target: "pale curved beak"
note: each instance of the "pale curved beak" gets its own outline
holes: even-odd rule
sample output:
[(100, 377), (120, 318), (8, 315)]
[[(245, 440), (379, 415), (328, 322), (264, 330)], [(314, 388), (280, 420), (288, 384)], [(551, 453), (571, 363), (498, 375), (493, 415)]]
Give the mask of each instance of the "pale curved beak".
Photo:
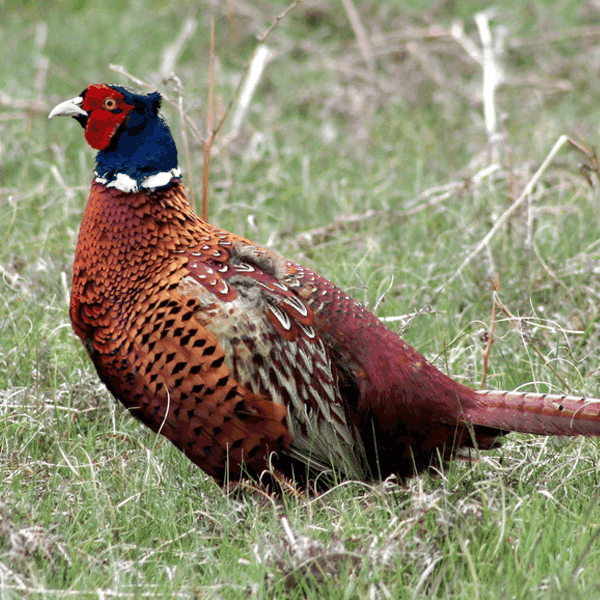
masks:
[(83, 97), (77, 97), (63, 102), (54, 107), (47, 118), (52, 118), (56, 116), (70, 116), (74, 117), (79, 116), (88, 116), (87, 112), (80, 107), (83, 101)]

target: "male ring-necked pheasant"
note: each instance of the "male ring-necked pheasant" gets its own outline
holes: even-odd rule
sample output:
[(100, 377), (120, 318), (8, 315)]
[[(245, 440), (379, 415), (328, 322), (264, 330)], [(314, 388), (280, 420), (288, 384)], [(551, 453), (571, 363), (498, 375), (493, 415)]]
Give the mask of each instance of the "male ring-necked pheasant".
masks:
[(70, 318), (108, 390), (147, 426), (168, 438), (194, 462), (220, 482), (246, 474), (256, 477), (270, 468), (301, 481), (334, 470), (343, 478), (371, 479), (394, 474), (405, 478), (423, 469), (439, 457), (450, 458), (457, 449), (475, 444), (486, 450), (506, 431), (567, 435), (600, 435), (600, 401), (553, 395), (507, 392), (477, 392), (448, 378), (362, 306), (323, 277), (264, 248), (203, 221), (190, 207), (183, 187), (173, 138), (159, 111), (161, 97), (157, 92), (144, 95), (118, 85), (95, 84), (53, 109), (49, 116), (73, 116), (84, 128), (86, 141), (97, 151), (97, 166), (81, 226), (74, 260)]

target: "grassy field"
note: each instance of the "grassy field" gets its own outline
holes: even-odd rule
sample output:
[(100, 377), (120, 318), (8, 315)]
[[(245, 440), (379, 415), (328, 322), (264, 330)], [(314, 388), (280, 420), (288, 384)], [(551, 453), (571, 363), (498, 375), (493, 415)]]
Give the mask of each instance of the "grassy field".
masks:
[[(227, 496), (168, 443), (144, 430), (106, 392), (70, 328), (67, 311), (73, 248), (95, 161), (75, 122), (46, 120), (49, 109), (95, 82), (132, 83), (109, 66), (116, 64), (182, 103), (192, 123), (206, 131), (211, 14), (216, 17), (216, 94), (226, 107), (244, 66), (285, 2), (40, 2), (0, 1), (0, 282), (0, 598), (162, 598), (579, 599), (600, 597), (600, 447), (597, 440), (540, 438), (512, 434), (500, 449), (403, 484), (347, 482), (320, 496), (275, 500), (248, 492)], [(211, 167), (210, 220), (320, 271), (390, 321), (390, 325), (450, 376), (475, 387), (566, 392), (599, 397), (600, 210), (596, 158), (565, 143), (544, 171), (530, 196), (462, 269), (463, 262), (522, 192), (561, 135), (566, 134), (588, 149), (597, 143), (600, 120), (600, 8), (592, 1), (503, 2), (490, 22), (499, 84), (493, 105), (498, 122), (490, 144), (482, 99), (481, 39), (473, 17), (486, 3), (423, 2), (418, 12), (409, 1), (355, 2), (367, 44), (363, 44), (340, 0), (310, 0), (285, 17), (266, 42), (272, 54), (236, 137), (228, 121), (217, 139)], [(184, 173), (198, 199), (202, 185), (202, 144), (186, 126), (192, 170)], [(167, 103), (164, 110), (183, 149), (179, 112)], [(494, 330), (487, 371), (483, 361), (493, 323)], [(492, 319), (495, 277), (498, 281), (496, 319)]]

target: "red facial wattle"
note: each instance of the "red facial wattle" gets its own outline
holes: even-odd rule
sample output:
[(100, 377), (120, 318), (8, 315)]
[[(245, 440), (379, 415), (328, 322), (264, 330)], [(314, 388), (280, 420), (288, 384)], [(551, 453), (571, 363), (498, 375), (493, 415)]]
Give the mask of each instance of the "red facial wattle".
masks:
[(85, 139), (91, 147), (97, 150), (102, 150), (108, 147), (115, 133), (125, 120), (130, 112), (134, 107), (126, 102), (123, 94), (104, 84), (94, 84), (87, 89), (83, 100), (82, 107), (89, 115), (85, 128)]

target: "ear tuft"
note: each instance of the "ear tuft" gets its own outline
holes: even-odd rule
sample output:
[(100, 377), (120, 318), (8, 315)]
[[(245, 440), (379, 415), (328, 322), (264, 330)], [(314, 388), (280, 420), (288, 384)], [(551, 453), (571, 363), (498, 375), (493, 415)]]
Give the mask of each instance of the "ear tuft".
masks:
[(149, 94), (145, 97), (147, 101), (150, 110), (153, 114), (157, 115), (161, 105), (162, 99), (160, 92), (156, 91)]
[(157, 115), (162, 101), (161, 94), (157, 91), (146, 94), (142, 94), (138, 91), (130, 87), (118, 85), (109, 86), (123, 94), (126, 102), (137, 108), (141, 112), (155, 116)]

